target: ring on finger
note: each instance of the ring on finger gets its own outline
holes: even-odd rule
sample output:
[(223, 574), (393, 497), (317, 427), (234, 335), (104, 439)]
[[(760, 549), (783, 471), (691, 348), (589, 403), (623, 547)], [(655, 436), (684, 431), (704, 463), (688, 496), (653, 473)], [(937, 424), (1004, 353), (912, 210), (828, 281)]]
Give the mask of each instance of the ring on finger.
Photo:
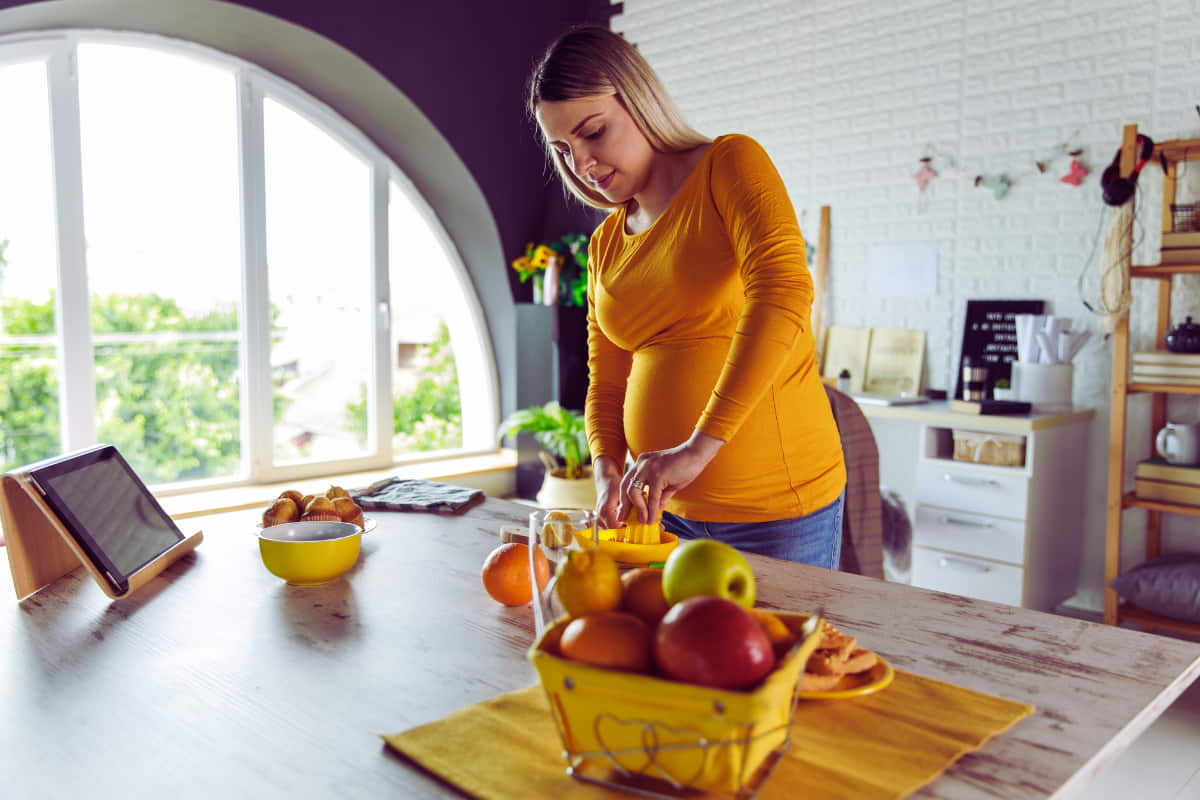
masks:
[(640, 491), (645, 488), (645, 484), (641, 479), (636, 479), (630, 482), (630, 488)]

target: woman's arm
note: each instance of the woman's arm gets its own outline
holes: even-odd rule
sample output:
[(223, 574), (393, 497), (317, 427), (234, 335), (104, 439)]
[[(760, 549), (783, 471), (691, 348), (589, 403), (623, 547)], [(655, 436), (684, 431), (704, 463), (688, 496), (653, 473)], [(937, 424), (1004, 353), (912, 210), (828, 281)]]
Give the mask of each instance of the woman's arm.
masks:
[(807, 267), (804, 240), (783, 181), (764, 150), (750, 137), (736, 136), (712, 163), (711, 191), (738, 262), (746, 298), (725, 364), (698, 424), (696, 429), (728, 442), (761, 399), (796, 346), (816, 349), (811, 333), (812, 279)]
[(619, 497), (619, 487), (628, 449), (624, 431), (624, 402), (627, 382), (632, 362), (632, 354), (614, 344), (602, 331), (597, 321), (595, 297), (600, 261), (596, 252), (597, 235), (593, 235), (589, 247), (587, 296), (588, 358), (589, 382), (585, 402), (585, 418), (597, 492), (597, 511), (602, 527), (611, 528), (619, 525), (616, 513)]

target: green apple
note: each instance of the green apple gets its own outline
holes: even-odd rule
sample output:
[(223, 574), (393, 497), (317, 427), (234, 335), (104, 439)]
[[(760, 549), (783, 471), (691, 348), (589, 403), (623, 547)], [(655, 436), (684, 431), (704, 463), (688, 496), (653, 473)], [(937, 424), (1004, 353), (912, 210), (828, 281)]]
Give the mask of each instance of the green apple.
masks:
[(753, 607), (756, 597), (756, 580), (750, 565), (740, 552), (728, 544), (712, 539), (693, 539), (679, 544), (672, 552), (665, 563), (662, 576), (662, 587), (664, 598), (671, 605), (695, 596), (712, 595), (728, 599), (746, 608)]

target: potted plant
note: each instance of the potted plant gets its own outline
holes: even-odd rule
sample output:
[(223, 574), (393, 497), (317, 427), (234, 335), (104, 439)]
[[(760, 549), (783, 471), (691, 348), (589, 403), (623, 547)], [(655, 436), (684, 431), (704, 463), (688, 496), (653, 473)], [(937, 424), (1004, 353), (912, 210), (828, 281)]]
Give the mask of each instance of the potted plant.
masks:
[(1015, 400), (1015, 392), (1011, 385), (1009, 379), (1001, 378), (996, 381), (993, 387), (993, 399), (1000, 400)]
[(546, 467), (544, 482), (535, 500), (544, 507), (593, 508), (597, 502), (590, 464), (590, 458), (583, 414), (563, 408), (556, 400), (540, 406), (534, 406), (516, 411), (502, 422), (499, 429), (499, 438), (514, 437), (521, 433), (530, 433), (543, 449), (539, 456)]

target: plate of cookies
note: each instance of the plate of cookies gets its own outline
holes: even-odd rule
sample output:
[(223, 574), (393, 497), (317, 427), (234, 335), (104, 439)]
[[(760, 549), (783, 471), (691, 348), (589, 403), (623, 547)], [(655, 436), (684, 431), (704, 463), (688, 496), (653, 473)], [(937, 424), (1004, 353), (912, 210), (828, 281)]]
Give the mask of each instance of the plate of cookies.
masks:
[(294, 490), (286, 490), (273, 500), (263, 514), (259, 528), (292, 522), (305, 521), (341, 521), (358, 525), (364, 534), (375, 529), (377, 521), (364, 515), (361, 508), (341, 486), (331, 486), (323, 493), (306, 495)]
[(894, 678), (894, 670), (886, 660), (872, 651), (859, 647), (856, 637), (846, 635), (826, 620), (822, 620), (821, 639), (805, 666), (799, 696), (806, 699), (837, 699), (861, 696), (881, 690), (888, 686)]

